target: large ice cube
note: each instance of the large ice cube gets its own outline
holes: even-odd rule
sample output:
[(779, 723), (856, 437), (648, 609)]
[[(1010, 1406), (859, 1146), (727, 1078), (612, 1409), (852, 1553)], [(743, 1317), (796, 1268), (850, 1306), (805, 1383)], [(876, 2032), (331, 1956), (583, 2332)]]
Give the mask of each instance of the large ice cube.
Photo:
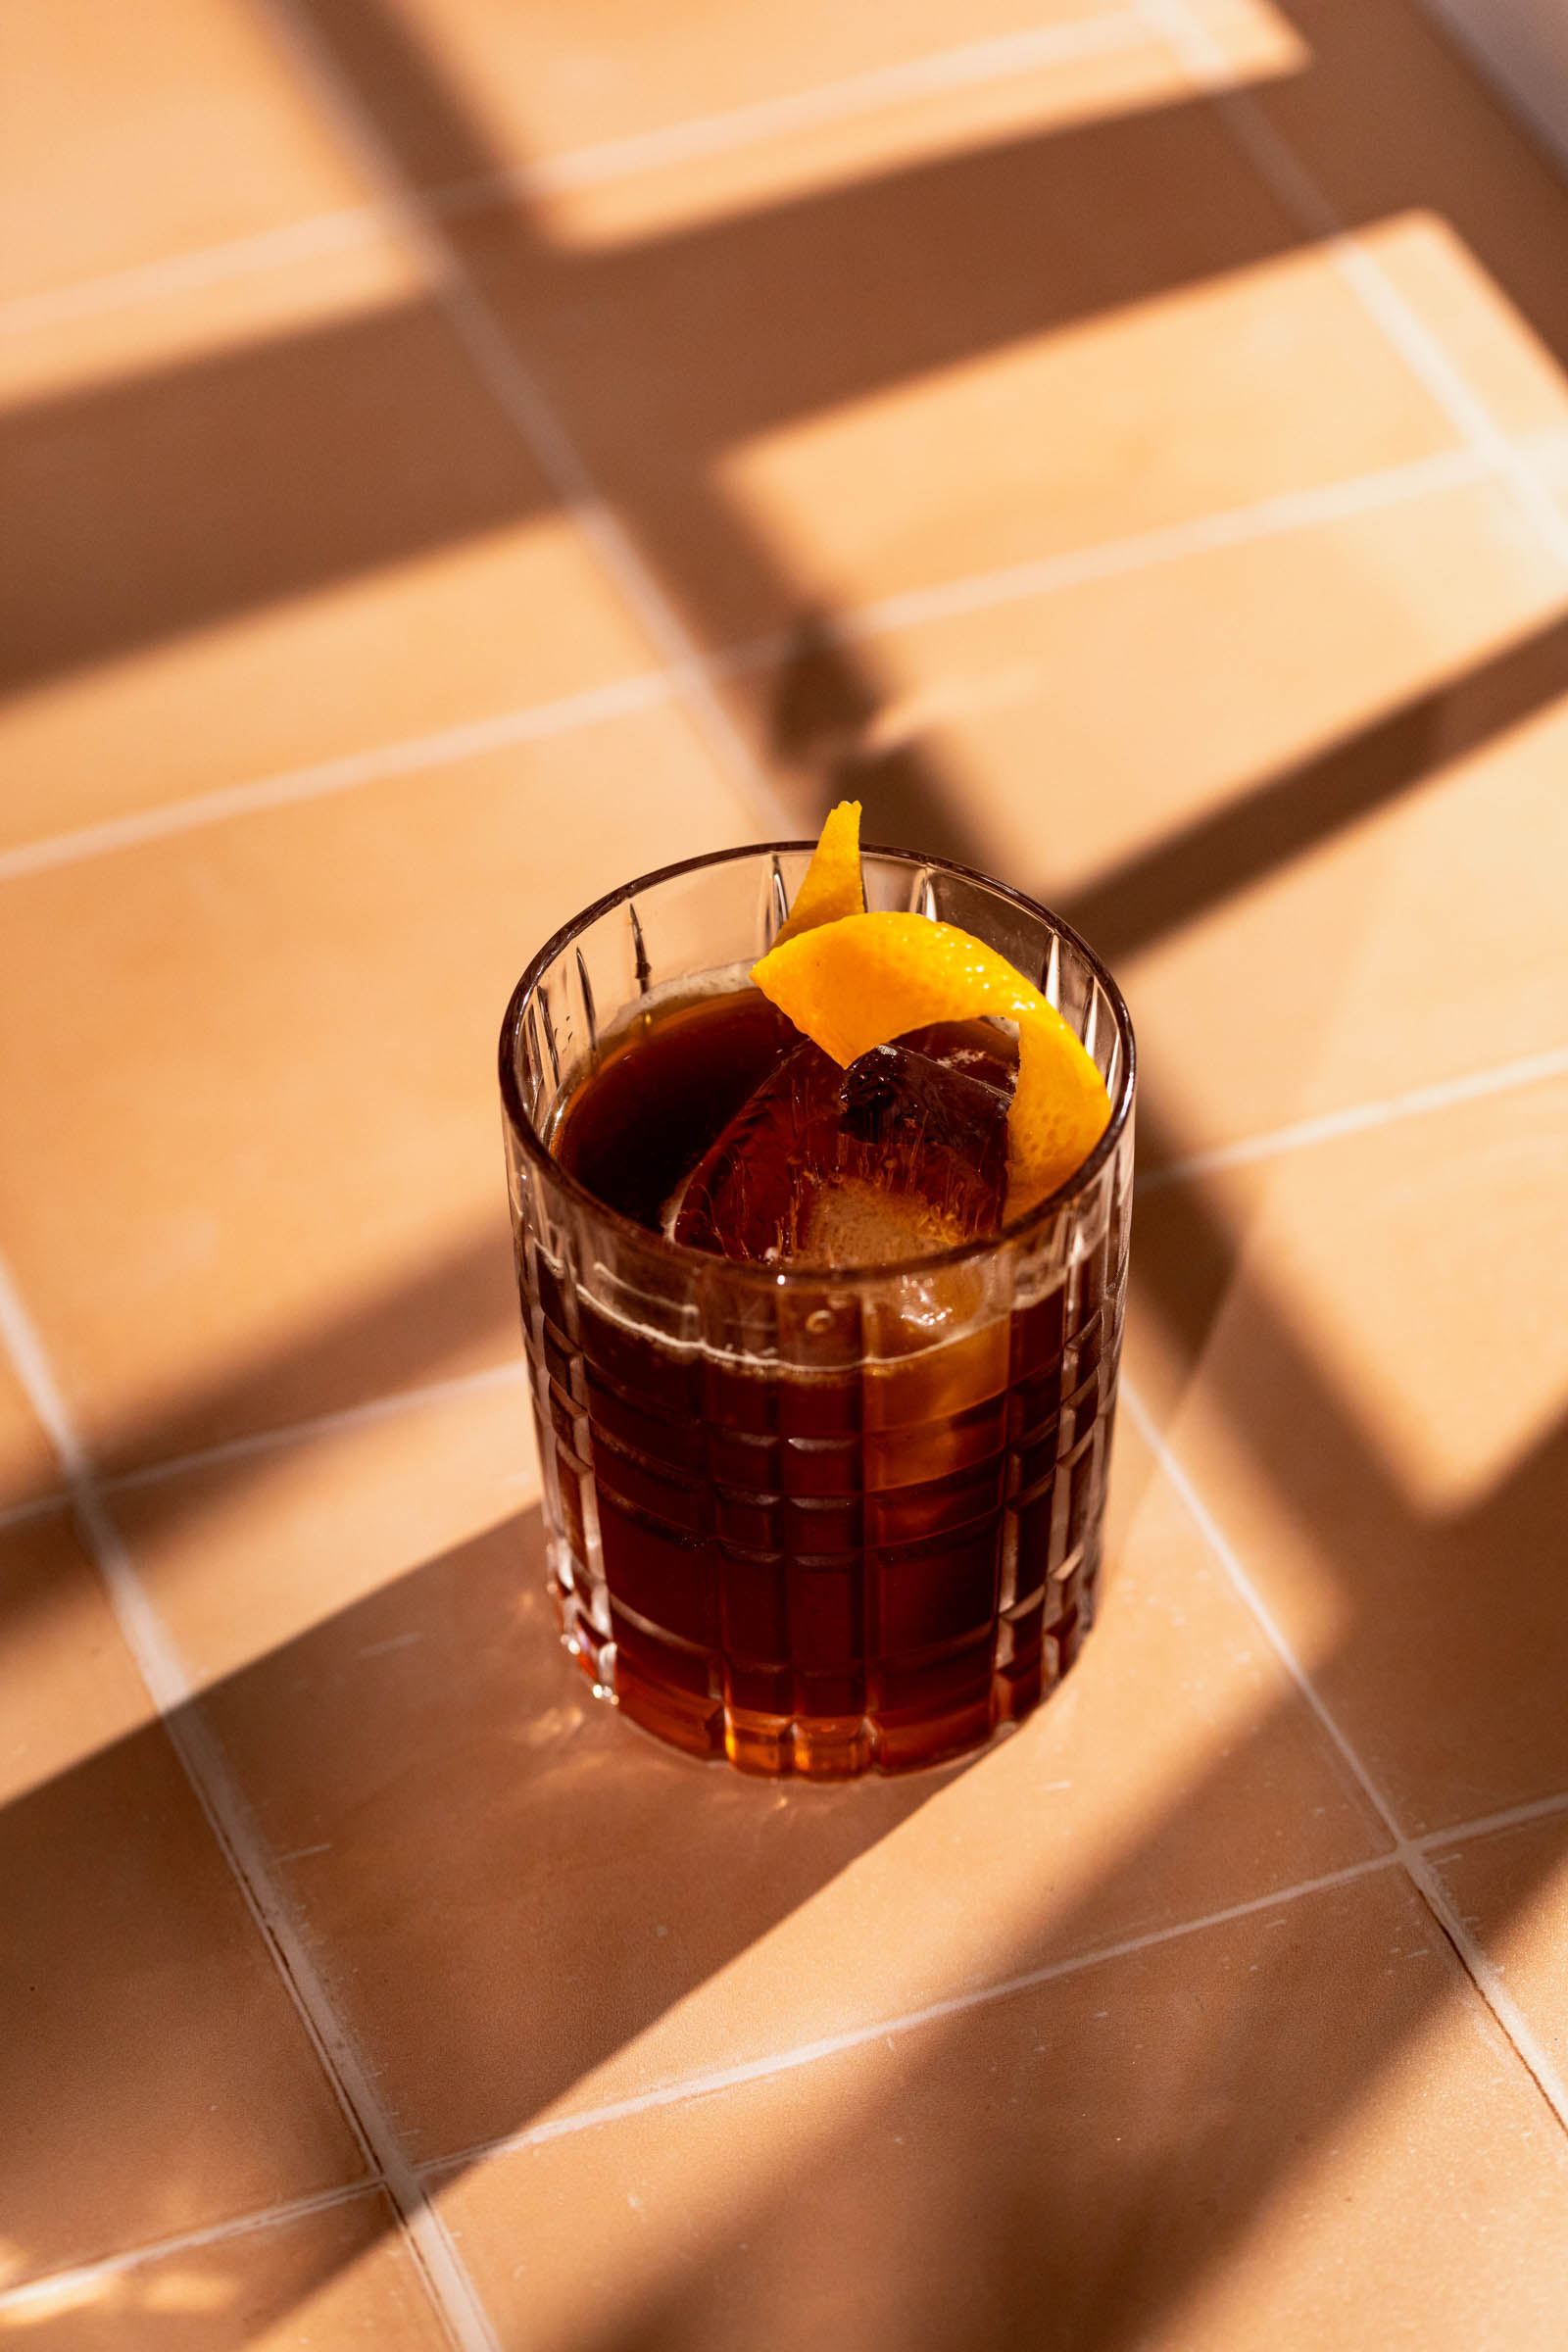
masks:
[(735, 1114), (666, 1204), (662, 1222), (673, 1240), (733, 1258), (769, 1262), (798, 1255), (807, 1178), (836, 1167), (840, 1139), (839, 1091), (843, 1072), (820, 1048), (806, 1040), (790, 1050)]
[(677, 1242), (752, 1262), (837, 1265), (888, 1264), (980, 1237), (1000, 1225), (1005, 1190), (1005, 1120), (1013, 1075), (1004, 1040), (983, 1044), (961, 1033), (932, 1031), (873, 1050), (844, 1072), (807, 1040), (791, 1051), (733, 1118), (664, 1209), (664, 1230)]

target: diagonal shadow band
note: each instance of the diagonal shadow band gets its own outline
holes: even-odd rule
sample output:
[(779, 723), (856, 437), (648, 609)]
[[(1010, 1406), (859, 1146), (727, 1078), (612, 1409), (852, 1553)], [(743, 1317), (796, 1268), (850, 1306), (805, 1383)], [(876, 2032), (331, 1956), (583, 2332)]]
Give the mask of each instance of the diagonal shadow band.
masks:
[[(497, 317), (548, 384), (655, 570), (710, 647), (776, 623), (807, 595), (710, 488), (720, 456), (754, 436), (1020, 341), (1286, 259), (1304, 243), (1223, 142), (1205, 100), (1181, 97), (878, 172), (843, 186), (601, 250), (563, 247), (532, 209), (504, 199), (465, 227), (465, 251)], [(9, 515), (0, 675), (16, 690), (539, 513), (553, 502), (450, 348), (435, 297), (389, 302), (345, 324), (280, 333), (258, 347), (139, 372), (125, 382), (13, 408), (0, 428)], [(320, 0), (305, 13), (400, 170), (416, 188), (492, 178), (502, 162), (413, 23), (373, 0)], [(1402, 158), (1403, 183), (1345, 196), (1349, 225), (1432, 202), (1423, 180), (1436, 177), (1460, 232), (1546, 347), (1568, 363), (1568, 307), (1550, 275), (1529, 269), (1437, 146)], [(1313, 23), (1310, 39), (1331, 53), (1339, 29)], [(836, 332), (819, 332), (824, 300), (835, 305)], [(1128, 185), (1147, 192), (1141, 211), (1122, 200)]]
[(1268, 779), (1177, 831), (1160, 837), (1065, 901), (1061, 911), (1108, 956), (1127, 956), (1177, 929), (1462, 759), (1493, 744), (1568, 696), (1568, 620), (1543, 628), (1277, 776)]
[[(733, 637), (736, 617), (713, 609), (715, 583), (759, 606), (757, 626), (778, 619), (778, 551), (760, 552), (709, 482), (721, 454), (745, 438), (1015, 341), (1290, 254), (1298, 240), (1227, 156), (1200, 103), (1017, 139), (620, 251), (575, 254), (548, 245), (525, 208), (502, 203), (464, 231), (488, 303), (552, 387), (591, 459), (614, 479), (616, 443), (647, 461), (616, 500), (653, 565), (710, 645)], [(4, 571), (1, 681), (14, 691), (540, 513), (549, 493), (467, 374), (432, 295), (135, 374), (125, 380), (14, 407), (0, 422), (0, 463), (15, 559)], [(419, 124), (429, 61), (385, 62), (390, 19), (356, 0), (328, 11), (328, 30), (368, 85), (406, 169), (428, 145)], [(1158, 193), (1159, 237), (1152, 247), (1111, 192), (1130, 181)], [(844, 320), (832, 337), (810, 332), (831, 287)], [(467, 176), (496, 161), (471, 135), (463, 152)]]
[[(968, 1805), (992, 1774), (1004, 1814), (1018, 1804), (1021, 1747), (910, 1782), (787, 1792), (660, 1752), (591, 1701), (545, 1622), (539, 1518), (532, 1512), (407, 1571), (208, 1686), (196, 1704), (261, 1817), (340, 2014), (371, 2059), (415, 2162), (573, 2116), (715, 2059), (767, 2055), (767, 2002), (739, 1999), (735, 1971), (767, 1946), (757, 1983), (810, 1986), (816, 1955), (857, 1936), (866, 1900), (855, 1873), (962, 1781)], [(1472, 1998), (1456, 1967), (1436, 1966), (1341, 2023), (1289, 2006), (1298, 1966), (1258, 1982), (1244, 1964), (1336, 1932), (1334, 1899), (1310, 1896), (1286, 1945), (1264, 1939), (1272, 1913), (1211, 1931), (1106, 1982), (1159, 2007), (1197, 1973), (1203, 1999), (1160, 2066), (1084, 2033), (1091, 1984), (1063, 1979), (918, 2030), (876, 2095), (918, 2106), (923, 2084), (982, 2079), (1000, 2047), (1052, 2045), (1025, 2136), (1057, 2184), (1046, 2207), (1017, 2160), (1017, 2132), (964, 2093), (926, 2174), (906, 2186), (948, 2285), (978, 2279), (1030, 2339), (1117, 2352), (1228, 2256), (1266, 2194), (1342, 2124), (1446, 2006)], [(7, 2229), (30, 2269), (93, 2259), (103, 2207), (131, 2237), (191, 2196), (247, 2099), (265, 2135), (269, 2078), (292, 2033), (267, 1970), (247, 1967), (241, 1906), (202, 1837), (162, 1728), (150, 1724), (0, 1810), (0, 1874), (14, 1890), (9, 1936), (28, 1957), (27, 2034), (10, 2037), (0, 2072), (0, 2105), (72, 2159), (82, 2195), (71, 2212), (49, 2193), (12, 2201)], [(1049, 1874), (1014, 1882), (1005, 1918), (984, 1925), (985, 1975), (976, 1983), (971, 1936), (944, 1905), (905, 1917), (907, 1955), (869, 1971), (866, 1984), (1003, 1983), (1173, 1929), (1256, 1887), (1255, 1791), (1336, 1775), (1291, 1691), (1267, 1700), (1241, 1734), (1197, 1740), (1192, 1774), (1061, 1896)], [(844, 2188), (876, 2126), (828, 2062), (790, 2100), (811, 2116), (782, 2177), (738, 2117), (734, 2171), (745, 2192), (717, 2217), (715, 2244), (674, 2237), (663, 2287), (604, 2332), (605, 2349), (683, 2342), (678, 2315), (703, 2308), (713, 2264), (754, 2234), (825, 2228), (815, 2178)], [(1083, 2099), (1125, 2108), (1126, 2175), (1104, 2200), (1070, 2160)], [(1348, 1784), (1323, 1861), (1376, 1859), (1382, 1836)], [(183, 1986), (182, 2067), (172, 2080), (163, 2028), (171, 1970)], [(1102, 1629), (1066, 1690), (1115, 1667), (1127, 1626)], [(870, 2230), (871, 2278), (895, 2295), (908, 2261)], [(124, 2212), (125, 2134), (134, 2140), (145, 2215)], [(190, 1849), (168, 1902), (149, 1901), (149, 1880)], [(331, 2131), (308, 2101), (324, 2186), (332, 2178)], [(1538, 1873), (1515, 1888), (1524, 1905), (1568, 1840), (1568, 1815)], [(947, 2342), (1005, 2341), (954, 2321)], [(1303, 2097), (1302, 2038), (1319, 2051)], [(1027, 2000), (1023, 2041), (1004, 2018)], [(528, 2199), (513, 2223), (526, 2254)]]
[[(1061, 910), (1113, 957), (1148, 945), (1430, 778), (1445, 761), (1474, 753), (1546, 709), (1568, 689), (1568, 623), (1556, 622), (1322, 752), (1293, 770), (1257, 785), (1064, 900)], [(498, 1179), (495, 1225), (455, 1238), (449, 1250), (406, 1280), (237, 1364), (230, 1372), (124, 1408), (89, 1431), (95, 1459), (110, 1474), (135, 1470), (504, 1361), (515, 1343), (515, 1299)], [(795, 652), (772, 676), (765, 721), (773, 752), (802, 776), (802, 832), (813, 832), (832, 801), (847, 794), (864, 801), (866, 834), (985, 866), (986, 847), (965, 818), (961, 797), (918, 739), (884, 753), (857, 748), (873, 734), (880, 692), (865, 663), (809, 616), (800, 624)], [(1158, 1164), (1157, 1099), (1147, 1087), (1140, 1116), (1140, 1160)]]
[[(1151, 946), (1460, 761), (1553, 709), (1568, 693), (1568, 620), (1556, 619), (1328, 745), (1278, 775), (1263, 778), (1065, 894), (1037, 882), (1036, 890), (1113, 961)], [(835, 799), (859, 798), (865, 834), (984, 866), (987, 848), (965, 817), (960, 799), (917, 739), (874, 748), (881, 697), (863, 659), (836, 642), (818, 614), (807, 612), (796, 625), (792, 650), (769, 679), (764, 725), (772, 754), (800, 777), (803, 826), (813, 831)]]
[[(537, 1517), (530, 1514), (408, 1573), (214, 1685), (197, 1701), (279, 1852), (327, 1842), (339, 1859), (284, 1865), (346, 2015), (368, 2048), (414, 2069), (395, 2099), (416, 2160), (506, 2133), (625, 2082), (621, 2053), (647, 2042), (657, 2072), (660, 2026), (799, 1910), (805, 1923), (834, 1882), (948, 1786), (946, 1778), (792, 1801), (661, 1755), (586, 1700), (544, 1624)], [(1516, 1731), (1539, 1759), (1550, 1750), (1546, 1704), (1568, 1660), (1568, 1615), (1549, 1562), (1568, 1436), (1561, 1428), (1494, 1494), (1455, 1524), (1416, 1522), (1240, 1256), (1242, 1239), (1197, 1195), (1161, 1198), (1137, 1256), (1139, 1309), (1157, 1318), (1177, 1358), (1168, 1396), (1201, 1367), (1235, 1435), (1292, 1517), (1310, 1530), (1339, 1592), (1345, 1634), (1313, 1674), (1354, 1738), (1366, 1729), (1362, 1690), (1400, 1678), (1409, 1720), (1431, 1718), (1465, 1783), (1447, 1817), (1529, 1792), (1474, 1777), (1508, 1770)], [(998, 2191), (965, 2226), (965, 2263), (983, 2247), (995, 2284), (1049, 2327), (1064, 2311), (1097, 2350), (1140, 2341), (1153, 2246), (1161, 2298), (1187, 2291), (1245, 2235), (1251, 2214), (1462, 1987), (1441, 1971), (1390, 2016), (1368, 2016), (1316, 2073), (1308, 2111), (1242, 2097), (1247, 2082), (1275, 2080), (1313, 2022), (1282, 2017), (1264, 1987), (1225, 1970), (1204, 1987), (1210, 2020), (1166, 2090), (1197, 2119), (1182, 2144), (1130, 2158), (1137, 2193), (1113, 2200), (1112, 2242), (1086, 2259), (1081, 2233), (1051, 2234), (1032, 2287), (1021, 2265), (1029, 2199), (960, 2115), (934, 2178), (966, 2213), (958, 2182), (970, 2163)], [(36, 2103), (35, 2063), (99, 2102), (110, 2080), (139, 2116), (135, 2068), (168, 2063), (130, 2034), (148, 1958), (131, 1934), (82, 1936), (82, 1916), (114, 1883), (82, 1819), (105, 1830), (139, 1805), (164, 1735), (149, 1728), (0, 1814), (8, 1883), (32, 1890), (16, 1936), (61, 2003), (11, 2055), (19, 2113)], [(1288, 1788), (1302, 1710), (1290, 1699), (1266, 1711), (1061, 1912), (1044, 1884), (1024, 1934), (986, 1954), (995, 1979), (1161, 1924), (1161, 1887), (1171, 1878), (1223, 1903), (1228, 1858), (1247, 1850), (1258, 1786)], [(792, 2185), (754, 2183), (759, 2225), (810, 2230), (814, 2174), (793, 2168)], [(183, 1497), (177, 1483), (122, 1498), (133, 1553), (153, 1549)], [(707, 2265), (606, 2344), (664, 2343)], [(664, 1947), (652, 1932), (668, 1912), (709, 1921), (707, 1945)], [(55, 1935), (103, 1959), (103, 1973), (36, 1966)], [(41, 2265), (91, 2254), (34, 2216)], [(815, 2160), (824, 2182), (841, 2180), (840, 2120), (827, 2119)], [(940, 2073), (950, 2042), (981, 2028), (939, 2028), (919, 2069)], [(496, 2037), (496, 1986), (515, 1986), (516, 2033)], [(58, 2070), (57, 2055), (110, 2040), (94, 2067)], [(191, 2159), (178, 2130), (164, 2156), (166, 2189)], [(1550, 1862), (1515, 1881), (1514, 1909), (1530, 1905)], [(74, 2106), (56, 2090), (50, 2129), (74, 2133)], [(1485, 1580), (1489, 1619), (1472, 1627), (1466, 1597)], [(1536, 1663), (1531, 1680), (1506, 1672), (1514, 1642)], [(1251, 1352), (1238, 1363), (1220, 1344), (1240, 1328)], [(733, 1988), (713, 1994), (717, 2014), (735, 2015)], [(1048, 2097), (1042, 2130), (1068, 2130)]]
[(496, 532), (541, 512), (549, 502), (536, 472), (472, 382), (431, 305), (401, 300), (376, 310), (12, 409), (0, 419), (0, 474), (7, 521), (0, 566), (0, 690), (13, 693), (283, 604), (310, 590), (373, 573), (418, 553)]

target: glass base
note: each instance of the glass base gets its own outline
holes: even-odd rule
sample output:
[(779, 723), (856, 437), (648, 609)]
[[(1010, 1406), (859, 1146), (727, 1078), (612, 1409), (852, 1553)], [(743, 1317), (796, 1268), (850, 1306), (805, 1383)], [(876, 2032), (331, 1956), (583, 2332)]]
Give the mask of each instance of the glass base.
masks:
[[(1016, 1729), (1055, 1688), (1076, 1658), (1092, 1620), (1093, 1574), (1075, 1579), (1079, 1604), (1039, 1636), (1038, 1647), (993, 1666), (985, 1685), (946, 1709), (808, 1718), (768, 1713), (734, 1705), (692, 1677), (690, 1688), (650, 1674), (618, 1642), (600, 1634), (575, 1592), (553, 1578), (549, 1585), (565, 1645), (599, 1697), (662, 1742), (703, 1762), (723, 1762), (752, 1777), (838, 1782), (872, 1774), (894, 1776), (945, 1764), (980, 1749)], [(1004, 1622), (996, 1649), (1010, 1650), (1010, 1629)]]

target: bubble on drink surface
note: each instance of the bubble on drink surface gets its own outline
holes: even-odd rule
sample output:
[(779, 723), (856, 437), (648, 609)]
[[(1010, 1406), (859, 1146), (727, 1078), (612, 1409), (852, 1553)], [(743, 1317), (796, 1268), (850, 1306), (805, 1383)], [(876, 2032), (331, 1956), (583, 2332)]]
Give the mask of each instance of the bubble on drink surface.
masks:
[(873, 1050), (845, 1070), (807, 1039), (791, 1050), (741, 1107), (664, 1207), (663, 1228), (669, 1239), (733, 1259), (807, 1266), (890, 1266), (991, 1234), (1000, 1227), (1006, 1188), (1006, 1114), (1016, 1064), (1006, 1038), (945, 1025)]

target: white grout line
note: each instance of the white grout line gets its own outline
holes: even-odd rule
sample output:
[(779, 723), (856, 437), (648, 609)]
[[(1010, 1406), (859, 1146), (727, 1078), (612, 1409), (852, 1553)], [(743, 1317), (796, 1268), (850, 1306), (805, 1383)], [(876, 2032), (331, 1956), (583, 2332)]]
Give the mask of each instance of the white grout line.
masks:
[(35, 2307), (86, 2295), (94, 2288), (136, 2268), (288, 2225), (357, 2200), (384, 2194), (380, 2181), (368, 2180), (291, 2200), (233, 2219), (141, 2244), (67, 2270), (45, 2274), (0, 2292), (0, 2312), (24, 2313)]
[(678, 2079), (642, 2093), (557, 2117), (425, 2164), (421, 2176), (432, 2182), (457, 2170), (666, 2107), (793, 2072), (875, 2041), (916, 2033), (930, 2025), (976, 2011), (1056, 1981), (1220, 1927), (1396, 1867), (1396, 1854), (1370, 1857), (1278, 1890), (1252, 1897), (1171, 1927), (1148, 1931), (941, 2000), (767, 2056)]
[(53, 1376), (46, 1354), (8, 1271), (0, 1262), (0, 1335), (34, 1412), (56, 1449), (81, 1539), (98, 1565), (116, 1619), (177, 1755), (332, 2086), (368, 2169), (385, 2186), (400, 2214), (415, 2260), (460, 2352), (501, 2352), (497, 2339), (442, 2220), (427, 2200), (351, 2037), (335, 2011), (250, 1810), (201, 1711), (172, 1638), (137, 1574)]
[(99, 1478), (100, 1491), (108, 1495), (136, 1491), (175, 1478), (265, 1455), (416, 1411), (509, 1388), (528, 1386), (527, 1362), (520, 1359), (384, 1395), (355, 1405), (333, 1409), (292, 1424), (280, 1425)]
[(507, 195), (545, 197), (746, 148), (799, 132), (874, 114), (933, 95), (1002, 82), (1093, 56), (1135, 47), (1163, 47), (1130, 4), (1104, 13), (960, 45), (812, 87), (637, 133), (443, 186), (429, 200), (441, 216), (482, 208)]
[[(291, 1424), (279, 1425), (98, 1478), (100, 1494), (114, 1495), (266, 1455), (377, 1422), (508, 1388), (526, 1387), (529, 1378), (526, 1363), (520, 1359), (380, 1396), (362, 1403), (333, 1409)], [(71, 1494), (62, 1487), (0, 1511), (0, 1532), (70, 1506)]]
[[(1149, 43), (1151, 34), (1133, 7), (1124, 6), (1075, 20), (956, 46), (774, 98), (657, 127), (430, 190), (423, 200), (439, 218), (473, 213), (510, 196), (547, 196), (740, 149), (807, 129), (874, 114), (944, 91), (1005, 81), (1086, 57)], [(278, 227), (0, 302), (0, 335), (11, 334), (199, 288), (372, 242), (384, 227), (377, 205), (362, 205), (309, 218)]]
[(1350, 233), (1286, 140), (1276, 131), (1255, 100), (1236, 85), (1224, 49), (1188, 0), (1133, 0), (1152, 34), (1164, 39), (1197, 87), (1208, 94), (1232, 140), (1301, 230), (1322, 245), (1340, 277), (1463, 440), (1498, 475), (1544, 549), (1568, 570), (1568, 519), (1528, 459), (1512, 444), (1437, 335), (1430, 330), (1358, 235)]
[[(1357, 516), (1491, 478), (1491, 468), (1473, 451), (1459, 449), (1303, 491), (1285, 493), (1152, 530), (912, 590), (839, 614), (821, 624), (813, 642), (845, 645), (865, 642), (901, 629), (1063, 592), (1084, 584)], [(547, 739), (667, 705), (680, 697), (683, 682), (672, 670), (658, 670), (266, 777), (226, 786), (0, 851), (0, 883), (178, 835), (189, 830), (460, 762), (496, 750)], [(710, 687), (787, 661), (798, 641), (779, 630), (698, 659)], [(782, 831), (797, 831), (795, 820), (781, 816)]]
[[(823, 621), (818, 635), (825, 641), (854, 643), (921, 624), (1069, 589), (1080, 585), (1356, 516), (1491, 478), (1493, 467), (1473, 450), (1460, 448), (1305, 490), (1286, 492), (1152, 529), (888, 597)], [(790, 651), (793, 640), (780, 633), (719, 657), (729, 668), (756, 667)]]
[(1158, 1166), (1137, 1179), (1139, 1197), (1230, 1168), (1276, 1157), (1322, 1143), (1568, 1075), (1568, 1047), (1330, 1113)]
[(1546, 2049), (1448, 1896), (1424, 1847), (1463, 1832), (1441, 1832), (1437, 1840), (1407, 1838), (1387, 1799), (1301, 1663), (1290, 1642), (1125, 1374), (1119, 1392), (1134, 1423), (1224, 1572), (1393, 1840), (1396, 1853), (1488, 2007), (1560, 2123), (1568, 2129), (1568, 2091)]
[(0, 1534), (69, 1506), (70, 1496), (65, 1489), (55, 1489), (29, 1497), (26, 1500), (0, 1510)]
[(1410, 1842), (1425, 1852), (1458, 1838), (1473, 1839), (1558, 1816), (1568, 1811), (1568, 1791), (1529, 1801), (1450, 1826), (1425, 1833)]
[[(1336, 1139), (1568, 1075), (1568, 1052), (1565, 1048), (1324, 1115), (1156, 1167), (1137, 1180), (1139, 1197), (1233, 1167), (1281, 1156)], [(355, 1404), (98, 1477), (99, 1493), (110, 1496), (265, 1455), (407, 1413), (528, 1383), (526, 1363), (510, 1359), (475, 1371), (391, 1393)], [(62, 1508), (72, 1499), (66, 1490), (57, 1490), (0, 1511), (0, 1531)]]
[[(798, 2069), (825, 2057), (1017, 1994), (1043, 1983), (1075, 1974), (1400, 1866), (1399, 1852), (1392, 1850), (1202, 1916), (1054, 1962), (997, 1984), (766, 2058), (689, 2076), (628, 2100), (611, 2102), (428, 2162), (419, 2171), (430, 2184), (477, 2161), (619, 2120), (627, 2114), (678, 2103)], [(68, 2272), (50, 2274), (0, 2293), (0, 2310), (50, 2299), (81, 2280), (84, 2284), (175, 2253), (273, 2227), (377, 2191), (379, 2183), (369, 2180), (258, 2211), (169, 2239), (149, 2242)], [(1568, 1790), (1427, 1833), (1408, 1842), (1423, 1852), (1568, 1813)], [(328, 1850), (310, 1846), (304, 1854)]]
[(669, 704), (681, 691), (679, 681), (666, 671), (641, 673), (563, 698), (492, 715), (260, 779), (230, 785), (55, 835), (0, 853), (0, 883), (256, 812), (316, 800), (400, 776), (437, 769), (497, 750), (547, 739)]
[(160, 258), (151, 262), (0, 302), (0, 335), (18, 335), (71, 320), (192, 291), (366, 245), (383, 231), (375, 207), (362, 206), (307, 218), (269, 231)]
[(771, 836), (787, 829), (784, 809), (716, 694), (693, 636), (595, 483), (574, 445), (461, 259), (297, 0), (260, 0), (261, 12), (288, 59), (382, 200), (388, 223), (398, 231), (479, 379), (597, 556), (604, 570), (639, 621), (708, 751), (756, 823)]

